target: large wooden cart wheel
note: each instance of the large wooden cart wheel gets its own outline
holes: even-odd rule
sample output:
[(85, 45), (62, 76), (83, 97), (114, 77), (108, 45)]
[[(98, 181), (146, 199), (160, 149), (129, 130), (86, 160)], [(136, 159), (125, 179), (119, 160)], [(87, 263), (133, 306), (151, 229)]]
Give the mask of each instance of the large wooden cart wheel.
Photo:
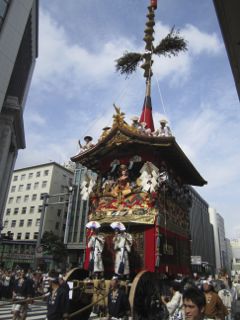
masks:
[(135, 320), (157, 320), (159, 319), (164, 320), (168, 318), (168, 314), (167, 310), (165, 306), (161, 301), (161, 296), (166, 289), (166, 284), (160, 279), (159, 274), (145, 270), (138, 273), (134, 279), (130, 290), (129, 297), (132, 313), (132, 318)]

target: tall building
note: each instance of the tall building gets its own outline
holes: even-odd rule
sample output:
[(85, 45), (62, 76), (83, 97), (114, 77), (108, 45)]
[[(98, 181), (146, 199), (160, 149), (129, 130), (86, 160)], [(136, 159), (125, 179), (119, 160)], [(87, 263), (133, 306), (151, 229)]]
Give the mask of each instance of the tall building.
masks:
[(227, 252), (225, 237), (225, 233), (224, 220), (220, 214), (216, 212), (217, 211), (213, 208), (209, 208), (209, 212), (210, 222), (212, 223), (214, 232), (215, 255), (216, 259), (216, 271), (219, 272), (221, 268), (222, 269), (229, 269), (228, 263)]
[[(63, 242), (65, 229), (67, 213), (69, 192), (69, 188), (72, 184), (73, 172), (54, 162), (34, 166), (20, 169), (14, 171), (12, 178), (3, 220), (3, 228), (2, 233), (3, 237), (10, 231), (13, 236), (13, 240), (7, 242), (8, 248), (5, 252), (2, 246), (2, 262), (5, 261), (7, 265), (12, 264), (12, 253), (14, 253), (14, 262), (20, 264), (32, 264), (34, 259), (36, 246), (38, 241), (45, 231), (53, 231)], [(49, 194), (48, 205), (43, 207), (44, 204), (43, 199), (44, 194)], [(42, 231), (40, 236), (39, 231)], [(43, 216), (43, 209), (45, 212)], [(28, 255), (25, 256), (27, 251)]]
[(195, 189), (190, 188), (190, 192), (192, 197), (192, 206), (190, 212), (190, 228), (192, 243), (191, 241), (192, 257), (192, 268), (194, 272), (204, 272), (215, 273), (216, 264), (215, 259), (215, 253), (213, 231), (213, 227), (211, 223), (210, 223), (208, 211), (209, 206), (207, 202), (199, 195)]
[(232, 269), (234, 273), (240, 274), (240, 238), (236, 239), (234, 239), (230, 241), (231, 248), (232, 254)]
[(0, 0), (0, 95), (0, 187), (0, 223), (2, 220), (2, 215), (4, 208), (12, 174), (19, 149), (25, 148), (25, 141), (23, 113), (35, 63), (38, 53), (38, 0)]

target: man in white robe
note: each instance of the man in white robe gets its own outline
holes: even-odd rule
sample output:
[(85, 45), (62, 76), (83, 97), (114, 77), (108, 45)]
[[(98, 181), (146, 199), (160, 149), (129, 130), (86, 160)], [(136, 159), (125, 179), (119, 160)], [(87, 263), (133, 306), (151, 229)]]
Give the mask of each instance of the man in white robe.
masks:
[(89, 247), (91, 251), (90, 254), (90, 262), (92, 259), (93, 263), (93, 270), (89, 270), (91, 274), (93, 274), (97, 276), (103, 276), (104, 268), (102, 258), (102, 254), (105, 240), (103, 236), (99, 234), (99, 232), (97, 228), (91, 228), (91, 235), (88, 242), (88, 249)]

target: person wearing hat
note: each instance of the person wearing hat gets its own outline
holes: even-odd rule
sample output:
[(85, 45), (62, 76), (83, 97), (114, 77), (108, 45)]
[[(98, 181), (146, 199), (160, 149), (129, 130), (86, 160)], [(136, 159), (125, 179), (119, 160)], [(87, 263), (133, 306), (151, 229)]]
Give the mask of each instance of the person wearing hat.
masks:
[(94, 145), (92, 142), (93, 138), (90, 136), (86, 136), (84, 137), (85, 145), (82, 145), (79, 139), (78, 143), (80, 148), (84, 151), (85, 151), (93, 147)]
[(128, 277), (130, 273), (129, 258), (129, 253), (131, 252), (132, 242), (132, 236), (128, 233), (124, 230), (126, 230), (125, 226), (121, 223), (119, 227), (116, 226), (114, 229), (115, 235), (113, 238), (113, 243), (115, 254), (115, 263), (114, 270), (116, 275)]
[(99, 234), (99, 227), (92, 225), (90, 228), (90, 233), (88, 243), (88, 248), (90, 248), (90, 255), (89, 268), (90, 276), (94, 276), (98, 278), (103, 275), (104, 269), (102, 257), (102, 253), (104, 248), (104, 244), (105, 240), (103, 236)]
[(154, 132), (154, 136), (165, 137), (171, 135), (171, 133), (170, 129), (167, 125), (167, 120), (165, 119), (160, 119), (160, 128), (158, 129)]
[(49, 273), (49, 277), (48, 278), (50, 286), (50, 293), (47, 300), (47, 320), (62, 320), (67, 317), (69, 305), (69, 297), (68, 292), (67, 292), (60, 287), (59, 279), (59, 275), (53, 270), (52, 269)]
[(131, 127), (135, 129), (139, 129), (139, 120), (137, 116), (135, 116), (130, 119), (132, 120)]
[(117, 276), (113, 276), (111, 281), (109, 294), (108, 295), (108, 307), (109, 319), (124, 319), (124, 318), (128, 319), (128, 315), (130, 314), (130, 305), (127, 294), (126, 293), (123, 288), (120, 287), (119, 280)]
[(221, 299), (218, 295), (214, 290), (212, 282), (208, 280), (204, 280), (202, 285), (206, 300), (205, 316), (209, 319), (217, 319), (224, 320), (228, 313), (227, 309), (224, 305)]

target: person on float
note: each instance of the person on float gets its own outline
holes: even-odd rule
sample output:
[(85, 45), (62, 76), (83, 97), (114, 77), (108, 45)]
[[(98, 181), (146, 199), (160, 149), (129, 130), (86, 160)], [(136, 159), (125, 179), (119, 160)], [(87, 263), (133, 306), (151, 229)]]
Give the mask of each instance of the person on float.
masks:
[(85, 145), (82, 145), (79, 139), (78, 143), (79, 145), (79, 147), (83, 150), (81, 151), (85, 151), (93, 147), (94, 145), (92, 142), (93, 138), (90, 136), (86, 136), (84, 137)]
[(99, 234), (99, 230), (101, 225), (97, 222), (93, 221), (90, 221), (86, 226), (90, 231), (89, 237), (88, 240), (88, 248), (90, 249), (90, 253), (89, 268), (90, 276), (93, 276), (98, 278), (103, 276), (104, 269), (102, 257), (102, 254), (104, 247), (105, 240), (103, 236)]
[(122, 276), (128, 278), (130, 273), (129, 258), (129, 253), (131, 252), (132, 242), (132, 237), (128, 232), (127, 234), (126, 229), (123, 223), (119, 222), (115, 222), (111, 224), (111, 226), (114, 230), (115, 234), (113, 238), (113, 245), (115, 253), (115, 261), (114, 270), (116, 275)]

